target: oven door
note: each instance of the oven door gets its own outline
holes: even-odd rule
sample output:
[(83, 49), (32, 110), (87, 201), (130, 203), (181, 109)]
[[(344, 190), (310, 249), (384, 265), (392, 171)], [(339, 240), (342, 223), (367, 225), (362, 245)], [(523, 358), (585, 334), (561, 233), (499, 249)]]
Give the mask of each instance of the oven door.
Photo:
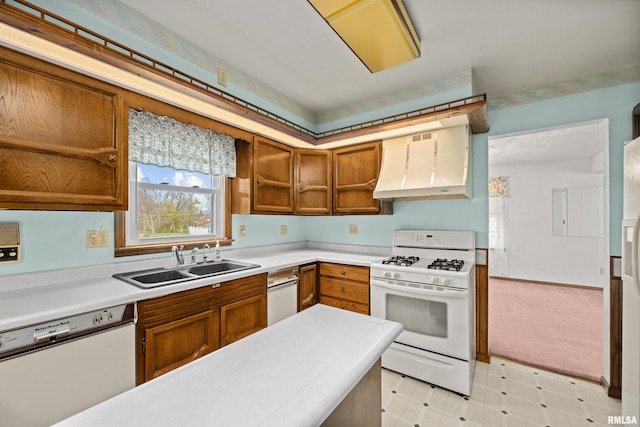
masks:
[(382, 280), (371, 277), (370, 286), (370, 308), (372, 316), (399, 322), (403, 325), (404, 330), (395, 341), (412, 347), (458, 358), (466, 361), (470, 360), (470, 316), (468, 291), (449, 288), (442, 288), (414, 285), (404, 282)]

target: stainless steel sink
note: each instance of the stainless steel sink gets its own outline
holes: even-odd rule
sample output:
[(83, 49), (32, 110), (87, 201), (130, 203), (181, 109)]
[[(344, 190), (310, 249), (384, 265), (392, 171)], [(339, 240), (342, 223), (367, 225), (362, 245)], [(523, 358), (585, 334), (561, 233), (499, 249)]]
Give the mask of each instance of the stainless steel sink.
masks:
[(200, 276), (205, 276), (219, 274), (232, 271), (237, 271), (246, 269), (246, 266), (238, 263), (224, 260), (220, 262), (203, 264), (192, 267), (187, 270), (189, 274), (194, 274)]
[(153, 284), (181, 280), (187, 277), (182, 271), (176, 270), (162, 270), (164, 271), (145, 273), (129, 278), (132, 280), (144, 284)]
[(170, 268), (159, 268), (114, 274), (113, 277), (144, 289), (170, 285), (187, 281), (208, 277), (226, 274), (249, 269), (257, 268), (261, 265), (229, 260), (223, 260), (218, 262), (210, 262), (194, 265), (181, 266)]

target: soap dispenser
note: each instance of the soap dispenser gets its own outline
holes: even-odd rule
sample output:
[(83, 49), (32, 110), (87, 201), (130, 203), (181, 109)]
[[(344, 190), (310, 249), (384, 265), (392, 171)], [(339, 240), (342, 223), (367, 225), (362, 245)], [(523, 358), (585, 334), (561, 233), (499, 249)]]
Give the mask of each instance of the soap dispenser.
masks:
[(221, 261), (220, 245), (218, 240), (216, 243), (214, 251), (214, 262), (218, 262)]

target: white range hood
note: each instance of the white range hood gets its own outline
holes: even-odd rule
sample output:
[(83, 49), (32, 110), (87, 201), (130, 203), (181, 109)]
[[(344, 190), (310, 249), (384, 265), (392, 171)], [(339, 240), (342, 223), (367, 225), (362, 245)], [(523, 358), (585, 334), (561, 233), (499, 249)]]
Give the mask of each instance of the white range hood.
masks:
[(374, 198), (384, 200), (437, 199), (452, 198), (471, 198), (471, 141), (468, 124), (390, 139), (383, 141), (383, 158), (378, 182), (373, 194)]

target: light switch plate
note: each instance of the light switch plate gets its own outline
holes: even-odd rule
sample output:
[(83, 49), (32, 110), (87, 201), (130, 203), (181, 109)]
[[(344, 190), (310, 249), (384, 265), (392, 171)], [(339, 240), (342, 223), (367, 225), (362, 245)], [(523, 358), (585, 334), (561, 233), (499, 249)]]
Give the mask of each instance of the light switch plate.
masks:
[(356, 224), (350, 224), (349, 227), (349, 234), (358, 234), (358, 225)]
[(288, 234), (288, 226), (286, 225), (281, 225), (280, 228), (280, 233), (281, 235), (285, 235)]

